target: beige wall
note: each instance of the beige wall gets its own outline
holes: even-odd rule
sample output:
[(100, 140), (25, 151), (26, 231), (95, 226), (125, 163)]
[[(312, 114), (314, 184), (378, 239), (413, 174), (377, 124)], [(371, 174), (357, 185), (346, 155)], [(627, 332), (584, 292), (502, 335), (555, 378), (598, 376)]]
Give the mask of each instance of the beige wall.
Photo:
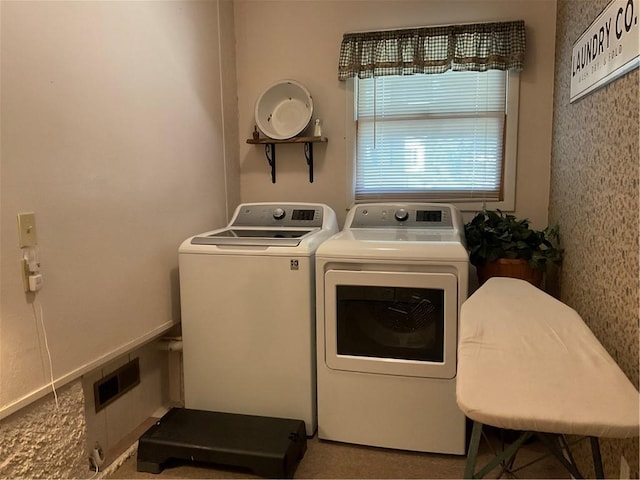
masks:
[[(79, 376), (131, 350), (178, 321), (177, 247), (190, 234), (226, 224), (228, 212), (239, 200), (233, 22), (232, 2), (1, 1), (1, 36), (0, 265), (0, 418), (9, 418), (0, 425), (1, 465), (9, 456), (21, 456), (19, 444), (5, 442), (23, 415), (21, 408), (46, 394), (50, 400), (49, 369), (38, 305), (42, 305), (54, 375), (58, 387), (74, 380), (74, 415), (83, 415)], [(36, 296), (23, 292), (15, 215), (27, 211), (36, 212), (43, 288)], [(48, 409), (36, 409), (29, 421), (35, 433), (48, 418)], [(23, 476), (35, 476), (48, 469), (40, 457)], [(78, 452), (69, 452), (69, 466)], [(163, 392), (156, 391), (158, 403)]]
[[(521, 76), (518, 168), (516, 211), (519, 215), (530, 218), (535, 225), (544, 226), (547, 220), (552, 111), (555, 18), (556, 0), (510, 1), (442, 1), (438, 0), (422, 1), (401, 0), (393, 1), (342, 1), (320, 0), (298, 1), (235, 0), (237, 52), (238, 96), (242, 201), (298, 200), (324, 202), (335, 209), (340, 221), (344, 221), (347, 205), (347, 159), (345, 138), (347, 114), (345, 83), (337, 80), (338, 53), (343, 32), (460, 23), (524, 19), (527, 31), (527, 48), (525, 69)], [(274, 82), (286, 78), (296, 79), (308, 87), (314, 99), (314, 117), (323, 120), (323, 134), (329, 138), (328, 144), (315, 146), (315, 182), (310, 184), (301, 145), (279, 145), (277, 152), (278, 183), (272, 185), (262, 147), (243, 143), (253, 131), (255, 102), (264, 89)]]
[[(560, 0), (558, 4), (553, 150), (550, 209), (550, 218), (559, 223), (566, 252), (561, 277), (561, 299), (578, 311), (634, 385), (638, 388), (639, 346), (639, 205), (639, 169), (640, 161), (638, 132), (640, 111), (637, 69), (570, 105), (571, 51), (574, 42), (608, 4), (609, 0), (594, 0), (589, 2)], [(626, 441), (602, 441), (606, 478), (619, 478), (620, 455), (624, 455), (631, 467), (632, 478), (638, 478), (638, 438)], [(587, 452), (582, 456), (588, 460)]]

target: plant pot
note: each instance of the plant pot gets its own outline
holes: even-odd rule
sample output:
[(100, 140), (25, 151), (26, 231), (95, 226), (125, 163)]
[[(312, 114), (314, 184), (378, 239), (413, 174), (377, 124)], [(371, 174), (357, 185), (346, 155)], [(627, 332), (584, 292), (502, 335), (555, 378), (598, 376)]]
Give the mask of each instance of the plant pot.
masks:
[(522, 279), (527, 281), (537, 287), (541, 289), (543, 272), (542, 270), (532, 268), (527, 260), (519, 259), (498, 259), (492, 262), (489, 262), (477, 267), (478, 280), (481, 285), (492, 277), (506, 277)]

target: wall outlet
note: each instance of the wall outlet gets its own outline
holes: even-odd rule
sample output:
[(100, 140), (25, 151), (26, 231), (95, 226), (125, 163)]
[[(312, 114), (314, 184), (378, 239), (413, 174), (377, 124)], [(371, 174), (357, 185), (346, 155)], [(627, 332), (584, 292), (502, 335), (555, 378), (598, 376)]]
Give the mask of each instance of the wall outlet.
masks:
[(100, 468), (104, 463), (105, 459), (104, 452), (99, 443), (96, 441), (94, 447), (90, 453), (89, 458), (90, 467), (97, 472), (98, 472)]
[(620, 473), (619, 478), (622, 479), (630, 479), (630, 469), (629, 465), (624, 456), (621, 456), (620, 461)]

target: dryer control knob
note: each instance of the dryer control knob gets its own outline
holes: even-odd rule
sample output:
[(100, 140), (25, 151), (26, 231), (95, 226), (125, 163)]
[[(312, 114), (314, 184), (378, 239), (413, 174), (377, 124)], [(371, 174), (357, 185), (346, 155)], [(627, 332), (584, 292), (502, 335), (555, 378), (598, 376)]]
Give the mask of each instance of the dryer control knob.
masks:
[(286, 213), (284, 209), (280, 208), (276, 208), (273, 212), (273, 215), (274, 219), (279, 220), (284, 218)]
[(396, 220), (401, 221), (405, 221), (409, 218), (409, 214), (407, 210), (402, 208), (395, 212), (395, 216)]

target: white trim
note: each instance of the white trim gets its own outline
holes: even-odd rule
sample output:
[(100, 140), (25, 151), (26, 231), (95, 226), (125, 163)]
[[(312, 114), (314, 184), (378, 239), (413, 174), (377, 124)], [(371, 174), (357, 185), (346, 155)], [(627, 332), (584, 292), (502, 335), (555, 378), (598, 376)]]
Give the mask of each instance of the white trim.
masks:
[(349, 210), (355, 204), (355, 169), (356, 147), (356, 135), (355, 126), (356, 122), (355, 99), (357, 96), (355, 91), (356, 87), (356, 83), (353, 79), (349, 79), (345, 82), (346, 86), (346, 119), (345, 123), (346, 127), (346, 153), (346, 204)]
[(228, 186), (227, 163), (226, 140), (225, 126), (224, 103), (223, 73), (222, 54), (222, 41), (220, 17), (220, 0), (217, 0), (216, 6), (217, 8), (217, 24), (218, 44), (219, 70), (221, 115), (222, 139), (223, 160), (224, 178), (225, 204), (225, 218), (228, 223), (229, 220), (229, 201)]
[[(169, 321), (145, 334), (95, 359), (72, 371), (65, 374), (58, 378), (53, 382), (53, 386), (57, 389), (79, 378), (83, 375), (109, 362), (122, 355), (130, 352), (134, 349), (155, 339), (163, 334), (177, 323), (173, 321)], [(52, 391), (52, 387), (51, 383), (47, 383), (17, 400), (0, 408), (0, 420), (7, 417), (37, 400), (44, 397)]]

